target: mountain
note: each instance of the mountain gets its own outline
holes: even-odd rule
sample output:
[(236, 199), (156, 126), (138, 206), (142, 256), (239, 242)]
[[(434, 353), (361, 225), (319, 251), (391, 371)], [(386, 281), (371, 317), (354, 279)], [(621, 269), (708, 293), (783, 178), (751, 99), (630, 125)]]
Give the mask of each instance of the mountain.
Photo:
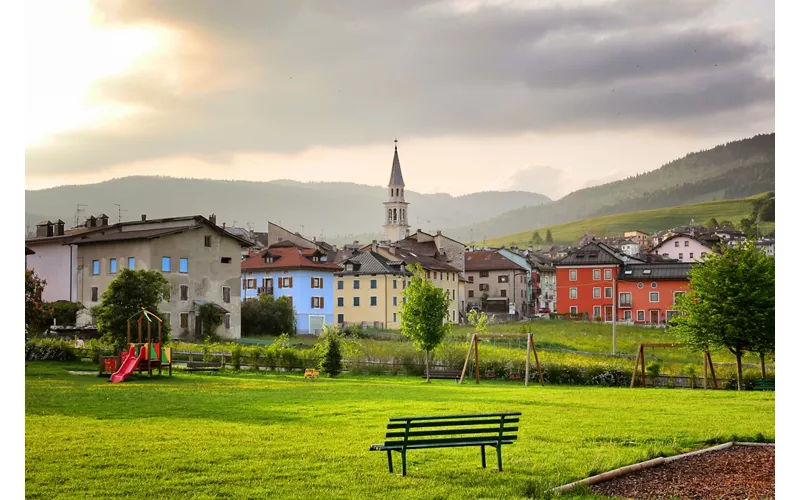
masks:
[(655, 170), (603, 185), (579, 190), (551, 203), (514, 209), (502, 214), (471, 224), (453, 227), (445, 230), (448, 235), (466, 242), (495, 238), (522, 231), (604, 215), (623, 213), (639, 210), (678, 206), (690, 203), (746, 197), (775, 189), (775, 134), (771, 133), (732, 142), (706, 150), (689, 154), (682, 158), (668, 163)]
[[(554, 245), (575, 245), (584, 234), (593, 234), (597, 236), (611, 236), (622, 235), (625, 231), (638, 230), (651, 233), (689, 224), (692, 220), (701, 225), (713, 217), (720, 222), (727, 220), (737, 225), (742, 218), (751, 216), (754, 199), (763, 196), (766, 192), (750, 197), (691, 204), (674, 207), (646, 210), (603, 216), (538, 228), (485, 241), (486, 245), (496, 247), (516, 245), (521, 246), (531, 246), (535, 230), (543, 240), (550, 229)], [(766, 222), (759, 225), (763, 235), (775, 228), (775, 222)], [(536, 246), (547, 246), (546, 242)]]
[[(37, 221), (62, 218), (70, 226), (74, 223), (77, 204), (86, 204), (84, 215), (106, 213), (114, 223), (118, 218), (118, 203), (124, 211), (122, 220), (138, 219), (142, 213), (152, 218), (194, 214), (216, 214), (218, 222), (265, 231), (268, 220), (309, 236), (323, 237), (331, 242), (343, 242), (354, 239), (369, 240), (380, 237), (384, 214), (381, 203), (387, 199), (387, 188), (348, 183), (322, 182), (305, 183), (289, 180), (262, 182), (208, 180), (161, 177), (133, 176), (87, 185), (66, 186), (26, 192), (26, 225), (32, 229)], [(552, 201), (542, 194), (518, 191), (508, 192), (483, 192), (455, 197), (448, 194), (423, 194), (405, 190), (406, 201), (410, 202), (410, 226), (434, 230), (489, 218), (520, 207), (545, 204)]]

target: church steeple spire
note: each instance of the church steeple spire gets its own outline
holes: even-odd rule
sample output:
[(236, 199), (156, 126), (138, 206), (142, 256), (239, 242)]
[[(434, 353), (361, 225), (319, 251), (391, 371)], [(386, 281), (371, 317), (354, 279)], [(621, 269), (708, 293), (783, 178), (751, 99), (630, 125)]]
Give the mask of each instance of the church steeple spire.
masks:
[(384, 230), (384, 239), (392, 242), (404, 239), (409, 233), (408, 217), (407, 210), (408, 204), (404, 198), (404, 189), (405, 185), (402, 174), (397, 147), (397, 139), (395, 139), (395, 149), (389, 183), (387, 187), (389, 188), (389, 201), (384, 202), (386, 213), (385, 222), (383, 226)]
[(405, 186), (402, 174), (397, 147), (397, 139), (395, 139), (395, 148), (393, 161), (389, 183), (389, 187), (403, 187)]

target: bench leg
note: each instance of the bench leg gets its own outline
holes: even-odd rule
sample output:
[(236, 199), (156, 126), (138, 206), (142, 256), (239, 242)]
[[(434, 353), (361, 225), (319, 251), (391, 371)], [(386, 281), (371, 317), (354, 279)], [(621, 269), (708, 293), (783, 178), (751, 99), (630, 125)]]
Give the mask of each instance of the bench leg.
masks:
[(393, 473), (393, 467), (391, 450), (387, 450), (388, 464), (389, 472), (392, 473)]
[(501, 471), (503, 470), (502, 467), (501, 445), (498, 444), (496, 447), (498, 463), (498, 470)]
[(481, 445), (481, 451), (482, 467), (485, 468), (486, 468), (486, 464), (485, 447), (484, 445)]
[(402, 463), (402, 476), (406, 476), (406, 453), (404, 449), (401, 453)]

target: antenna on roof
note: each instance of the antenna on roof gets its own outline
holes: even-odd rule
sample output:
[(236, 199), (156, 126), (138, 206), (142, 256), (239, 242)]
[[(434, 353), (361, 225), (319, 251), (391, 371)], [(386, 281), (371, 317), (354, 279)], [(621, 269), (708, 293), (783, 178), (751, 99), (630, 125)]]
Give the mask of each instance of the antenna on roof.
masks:
[(76, 212), (75, 217), (75, 226), (76, 228), (79, 224), (79, 218), (81, 213), (85, 212), (84, 208), (81, 207), (86, 207), (89, 205), (83, 204), (77, 204)]
[(125, 210), (121, 209), (121, 205), (119, 204), (114, 204), (118, 209), (118, 222), (122, 223), (121, 222), (121, 214), (122, 212), (126, 212), (128, 210)]

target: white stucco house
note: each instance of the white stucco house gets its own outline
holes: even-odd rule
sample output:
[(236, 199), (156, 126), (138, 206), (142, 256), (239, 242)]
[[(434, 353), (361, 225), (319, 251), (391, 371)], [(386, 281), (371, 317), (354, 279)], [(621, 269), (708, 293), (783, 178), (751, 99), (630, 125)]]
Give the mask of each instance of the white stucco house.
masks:
[(681, 233), (676, 233), (671, 236), (660, 243), (652, 251), (652, 253), (668, 258), (677, 260), (681, 262), (701, 262), (705, 260), (706, 255), (714, 251), (712, 243), (690, 235)]

